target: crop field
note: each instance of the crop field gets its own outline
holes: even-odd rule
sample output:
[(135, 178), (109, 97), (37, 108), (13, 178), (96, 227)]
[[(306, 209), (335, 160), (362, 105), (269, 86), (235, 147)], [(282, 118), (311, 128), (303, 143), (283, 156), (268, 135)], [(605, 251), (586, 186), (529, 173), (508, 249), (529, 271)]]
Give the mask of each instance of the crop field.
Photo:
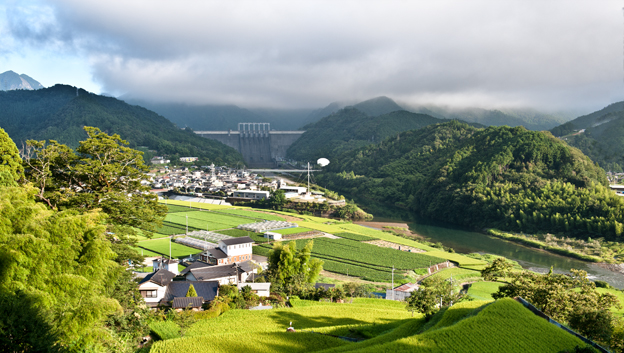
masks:
[[(337, 239), (315, 238), (312, 252), (314, 257), (324, 261), (323, 268), (328, 271), (353, 276), (360, 277), (365, 280), (380, 282), (390, 282), (392, 278), (392, 267), (395, 266), (395, 281), (399, 282), (405, 278), (401, 272), (429, 267), (432, 264), (444, 262), (443, 258), (432, 257), (421, 253), (412, 253), (389, 248), (381, 247), (348, 239)], [(254, 252), (265, 256), (271, 248), (271, 245), (254, 246)], [(297, 247), (302, 248), (308, 241), (297, 241)]]
[(274, 230), (270, 231), (273, 232), (278, 233), (284, 235), (295, 234), (307, 232), (312, 230), (311, 229), (303, 227), (297, 227), (295, 228), (290, 228)]
[[(353, 304), (324, 303), (293, 300), (293, 308), (259, 311), (231, 310), (216, 318), (197, 321), (187, 330), (185, 337), (155, 342), (150, 352), (157, 353), (175, 353), (183, 351), (238, 352), (320, 352), (327, 353), (350, 352), (391, 353), (412, 352), (553, 352), (570, 351), (576, 346), (585, 346), (580, 340), (535, 315), (514, 300), (506, 298), (492, 303), (480, 301), (462, 302), (441, 311), (426, 323), (418, 313), (413, 319), (401, 303), (377, 299), (355, 300)], [(370, 332), (370, 338), (358, 343), (351, 343), (328, 336), (313, 334), (312, 331), (341, 335), (347, 335), (355, 331)], [(284, 332), (291, 321), (297, 333)]]
[(265, 213), (242, 209), (226, 209), (222, 210), (215, 211), (215, 212), (234, 215), (266, 220), (273, 221), (284, 221), (286, 220), (282, 217), (275, 215)]
[(370, 241), (378, 239), (370, 236), (353, 233), (346, 232), (343, 232), (339, 233), (334, 233), (334, 235), (343, 238), (358, 241)]
[(226, 215), (217, 213), (201, 211), (190, 211), (192, 212), (182, 213), (181, 212), (169, 214), (166, 217), (165, 221), (185, 227), (186, 225), (186, 216), (188, 216), (188, 222), (189, 228), (193, 228), (199, 230), (214, 230), (232, 228), (238, 226), (239, 224), (250, 223), (248, 218), (238, 217), (234, 215)]
[[(169, 238), (161, 238), (163, 239), (150, 240), (142, 241), (137, 244), (139, 248), (138, 251), (140, 252), (141, 248), (143, 248), (153, 252), (159, 254), (169, 255)], [(189, 247), (173, 242), (171, 244), (171, 253), (172, 257), (177, 258), (182, 258), (187, 257), (191, 254), (196, 254), (201, 252), (201, 250)]]

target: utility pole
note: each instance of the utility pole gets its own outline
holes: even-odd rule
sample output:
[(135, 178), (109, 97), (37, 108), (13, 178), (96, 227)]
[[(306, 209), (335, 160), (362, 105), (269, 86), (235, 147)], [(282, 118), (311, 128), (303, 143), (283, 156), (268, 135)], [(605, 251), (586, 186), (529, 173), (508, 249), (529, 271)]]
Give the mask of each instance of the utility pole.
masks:
[(170, 239), (170, 243), (169, 246), (170, 244), (169, 254), (170, 260), (172, 259), (171, 252), (171, 243), (173, 235), (172, 235), (168, 238)]
[(395, 300), (394, 285), (394, 267), (393, 265), (392, 272), (392, 285), (391, 289), (392, 295), (392, 300)]
[(188, 234), (188, 216), (186, 213), (186, 233), (184, 234)]

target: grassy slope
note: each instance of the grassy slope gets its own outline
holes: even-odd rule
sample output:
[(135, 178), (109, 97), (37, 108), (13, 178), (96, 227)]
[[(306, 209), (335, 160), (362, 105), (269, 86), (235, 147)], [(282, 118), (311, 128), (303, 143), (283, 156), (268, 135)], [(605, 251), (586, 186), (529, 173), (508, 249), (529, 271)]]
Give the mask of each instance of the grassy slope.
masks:
[[(493, 303), (478, 301), (460, 303), (440, 312), (427, 323), (420, 317), (412, 318), (399, 302), (369, 299), (364, 301), (355, 300), (353, 304), (336, 304), (300, 301), (295, 301), (293, 308), (262, 311), (232, 310), (215, 319), (202, 320), (191, 327), (184, 338), (156, 342), (150, 352), (161, 353), (186, 351), (191, 349), (214, 352), (246, 351), (251, 352), (296, 352), (321, 351), (325, 353), (336, 352), (498, 352), (557, 352), (583, 345), (580, 340), (531, 313), (520, 304), (510, 299), (503, 299)], [(348, 343), (329, 336), (314, 335), (308, 331), (342, 334), (358, 328), (371, 329), (374, 337), (358, 343)], [(289, 334), (284, 332), (291, 321), (297, 332)]]
[(489, 282), (484, 281), (472, 283), (468, 291), (468, 295), (476, 300), (493, 300), (491, 294), (497, 292), (499, 288), (504, 283), (496, 282)]

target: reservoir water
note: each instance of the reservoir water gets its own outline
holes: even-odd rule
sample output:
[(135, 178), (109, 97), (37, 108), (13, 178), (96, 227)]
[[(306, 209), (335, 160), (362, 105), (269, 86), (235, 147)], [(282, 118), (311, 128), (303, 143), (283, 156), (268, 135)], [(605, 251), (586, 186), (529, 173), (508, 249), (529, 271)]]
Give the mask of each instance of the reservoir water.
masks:
[[(569, 269), (578, 269), (587, 271), (589, 279), (606, 281), (616, 288), (624, 289), (624, 275), (610, 271), (594, 264), (527, 247), (511, 242), (483, 234), (425, 220), (416, 219), (408, 222), (410, 230), (435, 242), (440, 242), (446, 246), (453, 248), (457, 253), (470, 253), (474, 252), (496, 254), (517, 261), (523, 268), (542, 273), (547, 273), (552, 265), (555, 273), (569, 273)], [(397, 219), (379, 218), (375, 217), (374, 221), (383, 222), (397, 222)]]

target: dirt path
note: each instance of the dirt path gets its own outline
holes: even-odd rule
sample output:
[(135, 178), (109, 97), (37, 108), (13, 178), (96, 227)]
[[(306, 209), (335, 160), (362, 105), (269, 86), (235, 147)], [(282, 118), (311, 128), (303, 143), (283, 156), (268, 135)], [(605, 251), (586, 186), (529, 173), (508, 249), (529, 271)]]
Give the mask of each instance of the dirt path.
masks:
[(325, 277), (330, 278), (336, 280), (348, 282), (352, 282), (368, 284), (381, 285), (387, 285), (387, 283), (383, 282), (375, 282), (367, 281), (363, 280), (358, 277), (348, 276), (331, 272), (325, 271), (327, 270), (322, 270), (320, 274)]

